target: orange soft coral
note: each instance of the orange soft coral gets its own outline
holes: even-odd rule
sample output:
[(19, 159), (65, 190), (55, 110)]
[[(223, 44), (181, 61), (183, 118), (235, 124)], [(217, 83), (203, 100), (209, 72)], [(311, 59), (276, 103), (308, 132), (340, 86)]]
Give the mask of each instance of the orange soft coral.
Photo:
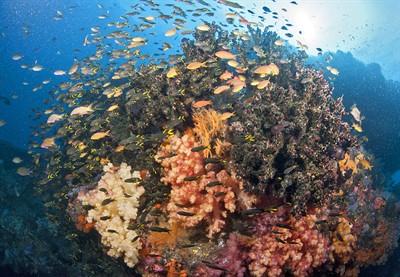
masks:
[[(213, 140), (219, 138), (223, 137), (226, 127), (225, 121), (221, 118), (219, 113), (212, 109), (202, 109), (198, 112), (195, 112), (193, 115), (194, 129), (193, 129), (197, 137), (199, 138), (201, 145), (207, 146), (211, 145)], [(225, 149), (230, 147), (230, 145), (220, 140), (216, 146), (219, 153), (216, 155), (221, 155)], [(204, 157), (211, 157), (211, 147), (203, 150)]]
[(332, 260), (338, 261), (342, 264), (346, 264), (353, 258), (354, 254), (355, 247), (357, 239), (351, 232), (352, 228), (352, 225), (346, 218), (342, 217), (338, 219), (338, 224), (332, 236), (331, 250), (333, 250), (331, 257)]
[(91, 229), (95, 228), (93, 223), (88, 223), (86, 217), (87, 216), (80, 214), (77, 218), (76, 228), (81, 231), (85, 233), (89, 233)]

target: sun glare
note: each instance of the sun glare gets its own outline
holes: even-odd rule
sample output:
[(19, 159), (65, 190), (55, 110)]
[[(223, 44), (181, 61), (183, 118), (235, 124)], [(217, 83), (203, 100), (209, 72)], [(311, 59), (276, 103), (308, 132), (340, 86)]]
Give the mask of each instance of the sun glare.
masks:
[(300, 12), (295, 15), (294, 19), (294, 23), (297, 28), (301, 31), (305, 41), (303, 42), (312, 42), (316, 39), (317, 35), (317, 30), (314, 22), (313, 21), (312, 17), (307, 14), (303, 12)]

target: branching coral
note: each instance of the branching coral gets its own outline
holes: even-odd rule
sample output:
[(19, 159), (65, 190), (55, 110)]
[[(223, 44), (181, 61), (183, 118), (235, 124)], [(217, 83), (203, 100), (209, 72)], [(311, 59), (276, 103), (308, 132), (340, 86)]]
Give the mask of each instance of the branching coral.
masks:
[[(95, 207), (89, 210), (87, 217), (87, 221), (94, 224), (96, 230), (100, 233), (102, 243), (106, 246), (110, 247), (107, 254), (116, 258), (123, 257), (126, 264), (130, 267), (136, 266), (138, 259), (138, 251), (141, 247), (141, 243), (135, 239), (138, 235), (136, 231), (128, 229), (129, 225), (136, 220), (140, 197), (145, 191), (143, 187), (139, 185), (140, 177), (140, 173), (137, 171), (131, 173), (131, 167), (124, 163), (122, 163), (119, 168), (110, 163), (103, 168), (105, 173), (100, 180), (96, 188), (87, 192), (81, 191), (78, 196), (78, 200), (84, 205), (89, 205)], [(139, 181), (127, 182), (128, 179), (133, 180), (139, 180)]]
[[(194, 129), (193, 130), (203, 146), (210, 146), (203, 150), (204, 157), (210, 157), (212, 153), (211, 152), (211, 147), (213, 147), (217, 155), (220, 156), (223, 154), (226, 149), (229, 149), (230, 144), (223, 140), (220, 139), (224, 137), (226, 127), (225, 120), (222, 120), (219, 113), (212, 109), (201, 109), (201, 110), (193, 114)], [(215, 146), (211, 145), (213, 141), (218, 138)]]

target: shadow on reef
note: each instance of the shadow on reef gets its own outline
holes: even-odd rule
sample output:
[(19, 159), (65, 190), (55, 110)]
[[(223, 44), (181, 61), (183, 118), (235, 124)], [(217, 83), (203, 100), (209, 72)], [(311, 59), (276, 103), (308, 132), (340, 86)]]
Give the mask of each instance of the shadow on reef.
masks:
[[(17, 168), (29, 162), (29, 156), (22, 150), (17, 149), (5, 142), (0, 142), (0, 199), (1, 203), (0, 214), (0, 276), (86, 276), (88, 272), (98, 272), (98, 276), (128, 276), (123, 267), (106, 256), (100, 257), (98, 251), (91, 252), (90, 257), (83, 251), (83, 247), (88, 248), (94, 248), (87, 243), (78, 244), (79, 235), (76, 236), (64, 228), (62, 223), (56, 224), (48, 219), (44, 210), (44, 205), (48, 207), (34, 192), (34, 173), (30, 176), (21, 176), (16, 173)], [(23, 161), (19, 164), (13, 164), (12, 159), (19, 156)], [(112, 274), (118, 271), (118, 275)]]
[(388, 260), (385, 265), (376, 266), (368, 268), (361, 270), (359, 277), (374, 277), (376, 276), (399, 277), (400, 275), (399, 267), (400, 263), (400, 248), (398, 247), (392, 254), (388, 259)]
[[(400, 167), (400, 144), (398, 143), (400, 136), (400, 109), (397, 107), (400, 102), (400, 82), (385, 79), (381, 72), (381, 68), (377, 63), (365, 64), (354, 58), (352, 54), (347, 52), (338, 51), (332, 55), (333, 59), (329, 63), (329, 65), (339, 69), (340, 73), (333, 81), (334, 90), (332, 95), (336, 98), (343, 96), (343, 103), (348, 111), (354, 103), (360, 109), (361, 113), (365, 118), (362, 122), (362, 132), (359, 137), (365, 136), (369, 139), (363, 144), (375, 155), (376, 159), (375, 164), (380, 163), (384, 173), (391, 175)], [(328, 65), (324, 62), (324, 68)]]

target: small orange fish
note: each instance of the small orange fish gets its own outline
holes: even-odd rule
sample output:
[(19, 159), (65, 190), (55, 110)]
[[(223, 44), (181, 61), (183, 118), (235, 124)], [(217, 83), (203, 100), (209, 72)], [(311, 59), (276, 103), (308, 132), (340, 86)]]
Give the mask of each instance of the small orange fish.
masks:
[(48, 149), (48, 148), (56, 145), (55, 142), (54, 138), (48, 138), (44, 139), (44, 140), (41, 145), (41, 148)]
[(244, 88), (244, 85), (236, 85), (232, 90), (233, 94), (234, 93), (238, 92)]
[(221, 114), (220, 113), (219, 117), (221, 120), (225, 120), (228, 119), (234, 115), (234, 113), (230, 112), (225, 112)]
[(94, 133), (91, 137), (92, 140), (98, 140), (103, 138), (107, 136), (111, 136), (109, 135), (110, 131), (105, 131), (107, 132), (98, 132)]
[(244, 74), (247, 70), (247, 68), (236, 67), (235, 70), (236, 72), (240, 74)]
[(108, 158), (101, 158), (100, 160), (100, 164), (105, 165), (111, 162), (110, 161)]
[(370, 162), (365, 159), (363, 159), (359, 161), (361, 165), (364, 169), (372, 170), (373, 166), (369, 163)]
[(223, 59), (236, 60), (236, 55), (233, 54), (227, 51), (219, 51), (215, 53), (215, 57), (216, 56), (219, 58)]
[(121, 146), (116, 147), (114, 151), (116, 152), (120, 152), (124, 150), (125, 148), (125, 146), (123, 145), (119, 145)]
[(199, 108), (204, 107), (211, 104), (212, 102), (209, 100), (201, 100), (196, 102), (192, 105), (193, 107), (194, 108)]
[(228, 89), (229, 91), (230, 86), (228, 85), (223, 85), (218, 87), (214, 90), (214, 94), (220, 94), (227, 91)]
[(363, 154), (360, 154), (356, 156), (356, 158), (360, 164), (361, 164), (362, 168), (370, 170), (372, 170), (373, 166), (369, 163), (369, 161), (365, 159)]
[(268, 81), (270, 80), (264, 80), (260, 82), (257, 86), (258, 89), (263, 89), (268, 86), (270, 82)]
[(228, 80), (232, 78), (233, 76), (233, 74), (227, 70), (222, 74), (221, 74), (219, 78), (222, 80)]
[(271, 75), (278, 75), (279, 73), (279, 68), (273, 63), (272, 63), (268, 65), (264, 65), (259, 67), (255, 69), (254, 73), (259, 74), (262, 76)]

